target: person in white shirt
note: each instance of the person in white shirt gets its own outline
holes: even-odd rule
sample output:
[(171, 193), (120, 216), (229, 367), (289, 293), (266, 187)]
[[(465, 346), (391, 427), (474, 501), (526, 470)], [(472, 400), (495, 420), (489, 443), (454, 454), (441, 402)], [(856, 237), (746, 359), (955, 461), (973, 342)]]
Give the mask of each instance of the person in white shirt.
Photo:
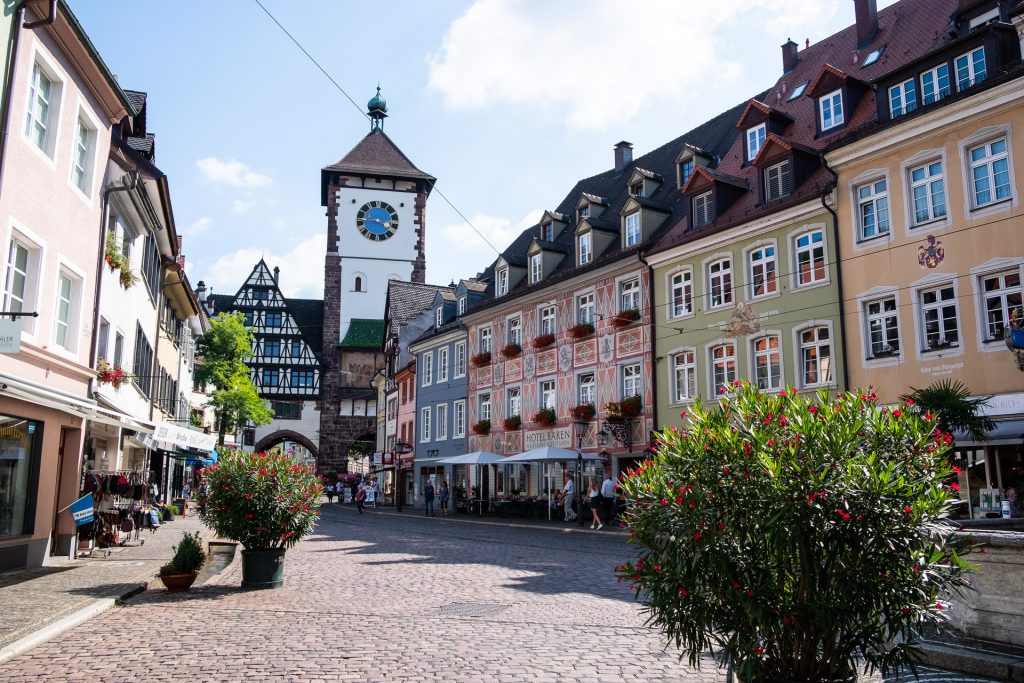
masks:
[(573, 509), (573, 505), (575, 497), (575, 488), (574, 483), (571, 477), (567, 476), (564, 484), (563, 491), (564, 521), (569, 522), (575, 520), (577, 516)]
[(615, 485), (612, 480), (610, 471), (606, 471), (604, 479), (601, 486), (602, 506), (603, 510), (604, 524), (610, 524), (614, 521), (613, 518), (615, 506)]

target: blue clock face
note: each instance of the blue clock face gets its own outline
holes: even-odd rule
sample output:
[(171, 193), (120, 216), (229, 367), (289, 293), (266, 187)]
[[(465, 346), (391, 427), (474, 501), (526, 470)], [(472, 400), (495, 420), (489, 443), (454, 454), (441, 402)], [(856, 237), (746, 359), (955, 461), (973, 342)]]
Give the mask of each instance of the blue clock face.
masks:
[(372, 241), (383, 241), (391, 237), (397, 230), (399, 222), (398, 214), (389, 204), (379, 201), (371, 201), (362, 206), (357, 213), (356, 220), (357, 228), (364, 237)]

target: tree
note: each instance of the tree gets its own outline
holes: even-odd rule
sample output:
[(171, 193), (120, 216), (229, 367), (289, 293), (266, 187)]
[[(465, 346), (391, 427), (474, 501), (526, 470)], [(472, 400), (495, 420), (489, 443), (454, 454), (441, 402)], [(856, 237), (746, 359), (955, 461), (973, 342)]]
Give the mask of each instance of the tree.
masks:
[(917, 405), (920, 411), (934, 414), (936, 426), (944, 432), (957, 432), (966, 433), (974, 441), (988, 441), (988, 433), (996, 428), (995, 422), (981, 412), (988, 403), (991, 396), (972, 398), (969, 388), (960, 381), (945, 379), (930, 385), (922, 390), (911, 387), (912, 392), (901, 397), (902, 400), (910, 399)]
[(210, 329), (196, 341), (197, 362), (195, 373), (196, 381), (201, 384), (211, 384), (214, 388), (209, 404), (214, 409), (218, 425), (218, 444), (223, 445), (225, 435), (229, 428), (233, 431), (251, 421), (258, 426), (270, 423), (274, 414), (265, 400), (260, 398), (249, 376), (249, 369), (244, 362), (252, 355), (253, 334), (245, 325), (244, 314), (235, 312), (219, 315), (211, 321)]

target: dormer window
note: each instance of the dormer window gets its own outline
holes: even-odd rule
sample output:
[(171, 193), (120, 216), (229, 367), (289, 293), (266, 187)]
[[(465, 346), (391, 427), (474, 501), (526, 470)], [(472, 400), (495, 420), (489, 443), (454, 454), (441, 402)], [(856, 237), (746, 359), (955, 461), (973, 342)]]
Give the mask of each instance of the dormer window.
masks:
[(640, 212), (638, 211), (625, 216), (625, 247), (630, 247), (639, 243), (641, 239), (641, 227)]
[(980, 47), (965, 54), (957, 57), (954, 63), (956, 70), (957, 90), (962, 91), (986, 80), (986, 66), (984, 48)]
[(969, 20), (969, 30), (973, 30), (990, 22), (995, 21), (1000, 19), (1000, 8), (997, 6)]
[(590, 263), (593, 257), (592, 242), (592, 235), (590, 232), (586, 232), (578, 236), (578, 265), (582, 266)]
[(820, 125), (822, 132), (844, 124), (844, 116), (841, 90), (837, 90), (819, 98)]
[(435, 327), (440, 328), (444, 323), (443, 306), (438, 306), (435, 311)]
[(689, 180), (692, 175), (695, 165), (695, 161), (693, 157), (691, 157), (680, 162), (678, 166), (679, 180), (679, 187), (682, 188)]
[(912, 78), (889, 88), (890, 117), (893, 118), (912, 112), (917, 108), (917, 94), (916, 81)]
[(762, 124), (746, 130), (746, 137), (747, 161), (752, 161), (757, 155), (766, 140), (766, 124)]
[(541, 226), (540, 237), (542, 240), (549, 241), (553, 241), (554, 237), (554, 227), (552, 223), (547, 223)]
[(693, 198), (693, 223), (694, 227), (702, 227), (711, 224), (715, 218), (712, 192), (708, 191)]
[(465, 313), (467, 302), (467, 296), (462, 296), (458, 298), (458, 313), (460, 316)]
[(508, 278), (509, 274), (507, 268), (502, 268), (496, 272), (496, 296), (505, 296), (508, 292)]
[(537, 253), (530, 256), (529, 271), (530, 269), (530, 283), (533, 284), (537, 283), (541, 280), (543, 272), (543, 259), (541, 253)]
[(588, 204), (579, 209), (578, 213), (579, 213), (578, 219), (580, 220), (590, 218), (590, 205)]
[(629, 194), (634, 197), (639, 198), (644, 198), (644, 186), (643, 181), (632, 184), (629, 189)]
[(792, 189), (792, 185), (789, 160), (764, 169), (765, 202), (770, 202), (784, 197), (789, 195)]
[(922, 98), (923, 104), (927, 105), (937, 101), (947, 96), (951, 93), (948, 63), (944, 63), (921, 74)]

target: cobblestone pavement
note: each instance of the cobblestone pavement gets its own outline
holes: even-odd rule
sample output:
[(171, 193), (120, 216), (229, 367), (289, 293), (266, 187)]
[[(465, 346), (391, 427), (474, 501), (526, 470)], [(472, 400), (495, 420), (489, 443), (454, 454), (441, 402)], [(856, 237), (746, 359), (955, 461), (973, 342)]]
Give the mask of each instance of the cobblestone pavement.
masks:
[(104, 597), (120, 596), (154, 578), (160, 566), (171, 558), (173, 545), (177, 544), (184, 532), (204, 529), (196, 516), (178, 517), (173, 522), (164, 524), (154, 532), (142, 528), (139, 538), (145, 544), (132, 540), (124, 547), (113, 547), (108, 558), (98, 549), (93, 558), (68, 561), (56, 565), (0, 575), (0, 647), (7, 645)]
[(359, 515), (327, 505), (318, 532), (287, 553), (285, 587), (276, 591), (240, 591), (239, 561), (205, 585), (182, 595), (152, 591), (0, 666), (0, 680), (13, 682), (46, 680), (161, 681), (629, 681), (721, 681), (724, 677), (710, 661), (700, 672), (683, 666), (657, 633), (643, 627), (643, 618), (630, 593), (612, 577), (612, 567), (631, 555), (622, 537), (483, 526), (410, 516)]

